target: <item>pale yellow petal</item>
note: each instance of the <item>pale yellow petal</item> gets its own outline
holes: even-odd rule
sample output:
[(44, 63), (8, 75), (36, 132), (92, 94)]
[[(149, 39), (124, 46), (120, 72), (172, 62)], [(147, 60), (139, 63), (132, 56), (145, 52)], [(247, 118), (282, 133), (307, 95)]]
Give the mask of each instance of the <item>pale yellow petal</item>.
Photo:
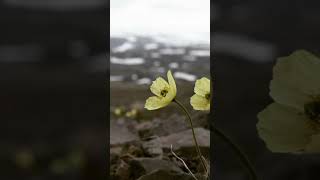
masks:
[(208, 94), (210, 94), (210, 80), (204, 77), (196, 81), (194, 89), (194, 92), (199, 95), (204, 97)]
[(169, 91), (166, 96), (167, 97), (162, 98), (165, 100), (163, 101), (167, 101), (171, 102), (176, 96), (177, 95), (172, 92), (173, 91)]
[(319, 95), (320, 89), (320, 59), (314, 55), (306, 51), (302, 50), (298, 50), (291, 54), (290, 56), (279, 58), (273, 70), (273, 79), (270, 84), (270, 94), (273, 99), (277, 102), (281, 104), (290, 106), (298, 109), (303, 110), (305, 103), (311, 101), (311, 95)]
[(170, 91), (172, 91), (172, 94), (175, 96), (177, 92), (176, 84), (173, 76), (170, 70), (167, 72), (167, 76), (170, 87)]
[(149, 97), (146, 101), (145, 106), (146, 109), (150, 110), (154, 110), (167, 106), (170, 102), (171, 101), (166, 101), (165, 98), (158, 97), (156, 96), (151, 96), (153, 97)]
[(308, 123), (309, 120), (302, 114), (295, 109), (277, 103), (273, 103), (257, 115), (259, 120), (257, 124), (257, 128), (259, 136), (264, 140), (268, 148), (273, 152), (288, 152), (297, 153), (302, 152), (310, 141), (311, 135), (315, 132)]
[(196, 94), (195, 94), (191, 97), (190, 102), (191, 106), (192, 104), (193, 109), (198, 110), (210, 110), (210, 100), (206, 99), (206, 98)]
[(165, 89), (168, 90), (170, 89), (170, 87), (168, 83), (161, 77), (159, 77), (154, 81), (153, 82), (150, 88), (151, 92), (156, 95), (160, 97), (161, 95), (161, 91)]

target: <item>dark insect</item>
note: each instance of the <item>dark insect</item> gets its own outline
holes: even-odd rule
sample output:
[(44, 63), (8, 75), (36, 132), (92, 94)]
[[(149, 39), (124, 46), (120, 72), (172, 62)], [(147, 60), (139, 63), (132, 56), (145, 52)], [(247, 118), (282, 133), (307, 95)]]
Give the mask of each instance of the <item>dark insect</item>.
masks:
[(164, 97), (165, 97), (168, 92), (167, 90), (162, 90), (161, 92), (161, 96)]

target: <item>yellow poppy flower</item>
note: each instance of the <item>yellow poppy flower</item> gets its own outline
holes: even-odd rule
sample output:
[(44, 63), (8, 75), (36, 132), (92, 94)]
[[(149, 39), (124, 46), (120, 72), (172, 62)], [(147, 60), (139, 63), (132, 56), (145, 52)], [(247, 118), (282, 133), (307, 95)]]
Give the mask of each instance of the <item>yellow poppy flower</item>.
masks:
[(157, 96), (154, 96), (150, 97), (146, 100), (145, 107), (146, 109), (151, 110), (155, 110), (166, 106), (176, 97), (176, 93), (177, 91), (175, 81), (170, 70), (167, 73), (168, 82), (161, 77), (159, 77), (154, 81), (153, 82), (150, 88), (151, 92)]
[(279, 58), (273, 70), (273, 78), (270, 84), (270, 96), (276, 101), (258, 114), (259, 121), (257, 124), (257, 129), (260, 136), (265, 142), (268, 148), (273, 152), (308, 153), (320, 152), (320, 58), (304, 50), (299, 50), (286, 57)]
[(194, 89), (195, 94), (191, 97), (190, 102), (190, 103), (195, 110), (210, 110), (210, 80), (204, 77), (196, 81)]

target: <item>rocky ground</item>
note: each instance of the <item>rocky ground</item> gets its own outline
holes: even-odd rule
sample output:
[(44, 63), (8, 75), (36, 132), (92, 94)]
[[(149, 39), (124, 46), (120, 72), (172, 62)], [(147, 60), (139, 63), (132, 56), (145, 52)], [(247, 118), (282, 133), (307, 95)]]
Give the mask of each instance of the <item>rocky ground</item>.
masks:
[[(145, 99), (150, 95), (148, 86), (137, 85), (130, 83), (111, 83), (111, 110), (110, 133), (110, 170), (111, 178), (115, 180), (125, 180), (178, 179), (193, 179), (181, 161), (180, 161), (172, 154), (170, 146), (172, 145), (174, 152), (183, 159), (192, 172), (198, 175), (200, 180), (205, 178), (200, 175), (203, 170), (196, 153), (192, 138), (192, 133), (189, 127), (188, 121), (178, 106), (172, 104), (165, 108), (155, 111), (148, 111), (143, 108)], [(201, 112), (191, 111), (194, 121), (196, 127), (195, 131), (203, 154), (209, 163), (210, 133), (208, 128), (207, 113)], [(191, 110), (188, 100), (187, 94), (192, 94), (192, 83), (180, 87), (181, 80), (179, 83), (180, 89), (189, 89), (188, 91), (179, 94), (178, 97)], [(122, 97), (120, 100), (116, 97)]]

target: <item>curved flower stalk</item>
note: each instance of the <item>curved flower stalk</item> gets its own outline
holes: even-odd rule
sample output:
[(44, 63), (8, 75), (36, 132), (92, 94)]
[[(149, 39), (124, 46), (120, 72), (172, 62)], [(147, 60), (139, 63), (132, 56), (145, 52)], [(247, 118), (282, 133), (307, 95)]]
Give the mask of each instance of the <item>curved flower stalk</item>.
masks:
[(259, 121), (257, 125), (258, 132), (261, 138), (265, 141), (266, 145), (272, 152), (289, 153), (320, 153), (320, 58), (304, 50), (299, 50), (286, 57), (279, 58), (273, 70), (273, 78), (270, 84), (270, 94), (275, 102), (266, 107), (263, 111), (258, 114)]
[(196, 135), (194, 129), (193, 122), (189, 113), (186, 108), (182, 105), (182, 103), (175, 99), (174, 100), (174, 101), (184, 112), (188, 118), (192, 132), (193, 137), (196, 148), (199, 158), (206, 173), (207, 174), (209, 174), (209, 172), (207, 168), (206, 162), (205, 162), (200, 150), (196, 137)]

